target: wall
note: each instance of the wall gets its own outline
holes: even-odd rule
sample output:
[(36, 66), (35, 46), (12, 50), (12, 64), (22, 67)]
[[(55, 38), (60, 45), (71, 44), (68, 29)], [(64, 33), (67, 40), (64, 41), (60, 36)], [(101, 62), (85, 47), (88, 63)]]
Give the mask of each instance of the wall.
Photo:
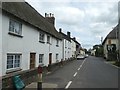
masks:
[[(64, 60), (72, 57), (71, 42), (65, 39), (63, 39), (64, 47), (63, 45), (64, 49), (63, 53), (64, 51)], [(66, 45), (65, 46), (65, 44), (66, 44)]]
[(11, 35), (8, 34), (9, 28), (9, 18), (7, 16), (3, 15), (2, 20), (3, 20), (2, 24), (3, 28), (2, 27), (3, 35), (3, 60), (2, 64), (3, 66), (2, 70), (3, 68), (2, 74), (5, 75), (7, 70), (6, 70), (7, 54), (8, 53), (20, 53), (22, 54), (21, 67), (19, 67), (23, 70), (28, 70), (30, 65), (30, 54), (31, 52), (35, 52), (36, 54), (36, 60), (35, 67), (38, 67), (39, 63), (39, 54), (44, 54), (44, 60), (43, 62), (46, 67), (49, 63), (49, 53), (52, 52), (53, 54), (52, 58), (53, 62), (57, 61), (55, 60), (56, 56), (56, 52), (57, 53), (61, 54), (59, 56), (59, 60), (61, 60), (62, 56), (62, 41), (58, 42), (60, 43), (59, 47), (56, 47), (56, 40), (53, 36), (52, 39), (52, 44), (50, 48), (49, 49), (49, 45), (47, 43), (47, 34), (45, 34), (45, 43), (40, 43), (39, 40), (39, 31), (36, 29), (28, 25), (24, 24), (22, 24), (22, 36), (23, 36), (22, 38), (20, 37), (15, 36)]
[(72, 39), (71, 41), (71, 50), (72, 56), (76, 57), (75, 53), (76, 49), (76, 44)]

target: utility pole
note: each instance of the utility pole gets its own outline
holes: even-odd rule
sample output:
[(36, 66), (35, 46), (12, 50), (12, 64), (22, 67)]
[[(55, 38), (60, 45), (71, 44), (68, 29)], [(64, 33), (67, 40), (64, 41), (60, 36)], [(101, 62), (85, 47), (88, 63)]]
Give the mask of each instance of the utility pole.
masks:
[(119, 63), (120, 61), (120, 0), (118, 3), (118, 34), (119, 32), (118, 37), (118, 43), (119, 47), (118, 45), (119, 50), (118, 48), (119, 52)]

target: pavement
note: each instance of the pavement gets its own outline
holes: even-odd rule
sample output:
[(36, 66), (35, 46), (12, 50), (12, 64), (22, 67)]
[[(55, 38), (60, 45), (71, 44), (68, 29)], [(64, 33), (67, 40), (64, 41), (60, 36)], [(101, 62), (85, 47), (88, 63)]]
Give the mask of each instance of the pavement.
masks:
[[(43, 88), (47, 89), (45, 88), (57, 88), (59, 86), (57, 84), (47, 83), (42, 83), (42, 86), (43, 90), (45, 89)], [(26, 86), (24, 90), (27, 89), (28, 89), (32, 88), (37, 89), (37, 82), (34, 82), (32, 83), (27, 86)]]

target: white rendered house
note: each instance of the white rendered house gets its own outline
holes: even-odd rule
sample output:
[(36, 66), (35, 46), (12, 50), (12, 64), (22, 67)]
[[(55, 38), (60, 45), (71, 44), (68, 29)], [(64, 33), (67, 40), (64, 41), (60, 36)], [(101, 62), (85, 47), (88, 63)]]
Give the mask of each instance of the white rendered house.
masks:
[[(2, 68), (2, 76), (3, 76), (12, 72), (14, 72), (32, 69), (36, 68), (40, 64), (45, 65), (43, 66), (48, 66), (49, 64), (53, 64), (57, 62), (60, 62), (62, 58), (62, 39), (57, 31), (54, 26), (54, 22), (55, 18), (54, 18), (53, 14), (45, 14), (45, 17), (41, 16), (38, 12), (27, 3), (25, 2), (6, 2), (2, 3), (2, 13), (0, 13), (0, 17), (1, 15), (2, 17), (0, 21), (2, 21), (2, 36), (1, 34), (2, 38), (0, 38), (0, 42), (3, 44), (0, 43), (0, 52), (2, 49), (2, 58), (0, 62), (3, 65), (1, 66), (0, 64), (0, 68)], [(1, 69), (0, 71), (1, 73)]]

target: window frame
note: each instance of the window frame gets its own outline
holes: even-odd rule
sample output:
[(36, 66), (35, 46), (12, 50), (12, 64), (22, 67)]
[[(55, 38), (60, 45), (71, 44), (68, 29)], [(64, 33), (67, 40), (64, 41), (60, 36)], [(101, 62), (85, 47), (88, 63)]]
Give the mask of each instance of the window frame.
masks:
[[(44, 54), (39, 54), (39, 64), (43, 64), (44, 56)], [(41, 56), (43, 57), (40, 57)], [(41, 59), (43, 60), (40, 60)]]
[[(47, 35), (47, 43), (50, 44), (50, 37), (51, 36)], [(48, 37), (49, 37), (49, 38), (48, 39)]]
[[(13, 54), (11, 53), (7, 53), (7, 58), (6, 65), (6, 70), (8, 71), (17, 70), (21, 68), (21, 66), (22, 54), (16, 54), (18, 53)], [(7, 63), (11, 61), (9, 60), (8, 59), (9, 55), (10, 56), (14, 57), (12, 59), (13, 63), (11, 64), (13, 66), (8, 68), (8, 64), (9, 66), (10, 64)], [(18, 57), (16, 60), (16, 55), (19, 56), (19, 60)], [(17, 61), (17, 63), (14, 62)], [(18, 66), (14, 66), (17, 65), (18, 64)]]
[[(9, 34), (15, 35), (14, 36), (22, 36), (22, 23), (14, 19), (9, 19)], [(18, 31), (17, 31), (17, 28), (18, 28)], [(18, 27), (17, 27), (18, 26)], [(17, 28), (16, 28), (17, 27)]]
[(39, 32), (39, 42), (44, 43), (46, 42), (44, 42), (45, 40), (45, 34), (43, 32)]

